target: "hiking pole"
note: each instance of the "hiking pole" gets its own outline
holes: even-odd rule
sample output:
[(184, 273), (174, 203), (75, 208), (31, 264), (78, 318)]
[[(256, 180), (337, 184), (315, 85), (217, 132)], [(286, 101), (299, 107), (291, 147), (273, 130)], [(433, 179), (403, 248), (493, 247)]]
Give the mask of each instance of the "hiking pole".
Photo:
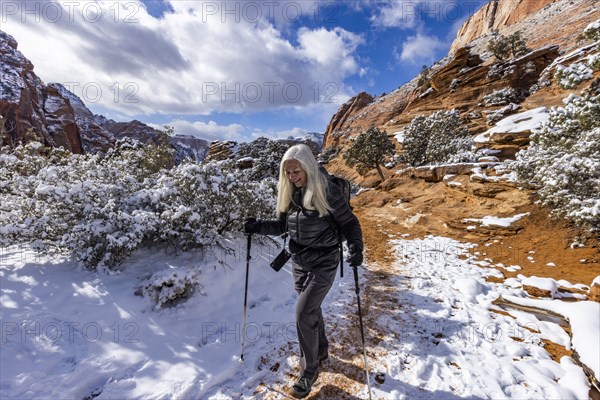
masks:
[(370, 400), (372, 399), (371, 394), (371, 388), (367, 360), (365, 339), (361, 308), (360, 297), (360, 292), (358, 280), (358, 266), (351, 265), (354, 273), (355, 290), (357, 298), (359, 321), (361, 336), (363, 351), (364, 361), (369, 397)]
[(244, 359), (244, 350), (246, 331), (247, 302), (248, 286), (249, 266), (251, 257), (250, 253), (251, 245), (251, 232), (247, 236), (247, 250), (246, 267), (245, 284), (244, 299), (243, 316), (242, 339), (241, 361), (245, 360)]

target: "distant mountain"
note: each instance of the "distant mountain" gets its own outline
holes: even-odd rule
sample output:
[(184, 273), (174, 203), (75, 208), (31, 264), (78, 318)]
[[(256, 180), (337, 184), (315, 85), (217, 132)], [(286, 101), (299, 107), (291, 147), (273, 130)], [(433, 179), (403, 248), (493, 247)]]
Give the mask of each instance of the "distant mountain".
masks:
[[(117, 140), (126, 137), (134, 138), (144, 143), (156, 143), (159, 131), (139, 121), (117, 122), (100, 115), (94, 115), (80, 98), (59, 83), (51, 83), (46, 86), (35, 73), (33, 64), (17, 49), (18, 44), (13, 37), (0, 30), (0, 102), (0, 115), (4, 120), (4, 134), (0, 136), (0, 144), (10, 144), (25, 143), (32, 140), (40, 141), (46, 145), (56, 147), (62, 146), (74, 153), (88, 153), (105, 152), (114, 145)], [(191, 158), (201, 162), (206, 156), (210, 145), (207, 141), (190, 136), (174, 135), (170, 141), (177, 153), (176, 159)]]
[(294, 138), (295, 140), (302, 141), (311, 141), (315, 143), (320, 147), (322, 148), (324, 139), (324, 135), (323, 133), (315, 132), (308, 132), (302, 137)]

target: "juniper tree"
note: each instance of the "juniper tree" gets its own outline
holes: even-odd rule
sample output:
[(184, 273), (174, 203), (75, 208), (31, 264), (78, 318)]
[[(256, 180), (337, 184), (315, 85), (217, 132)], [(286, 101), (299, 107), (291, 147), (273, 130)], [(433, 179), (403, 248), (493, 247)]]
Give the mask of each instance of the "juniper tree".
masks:
[(418, 81), (417, 83), (423, 92), (424, 91), (430, 88), (431, 86), (430, 76), (431, 70), (427, 65), (423, 65), (420, 72)]
[(531, 143), (528, 149), (517, 154), (516, 168), (519, 179), (528, 186), (536, 189), (543, 203), (551, 208), (554, 215), (567, 217), (582, 225), (587, 226), (596, 231), (600, 230), (600, 216), (598, 212), (600, 203), (600, 79), (596, 79), (583, 96), (571, 96), (565, 100), (565, 106), (551, 109), (549, 121), (539, 130), (531, 136)]
[(472, 141), (468, 138), (469, 133), (467, 129), (461, 125), (459, 112), (455, 110), (448, 111), (438, 111), (428, 116), (419, 116), (412, 120), (405, 130), (403, 145), (404, 153), (403, 158), (410, 164), (414, 166), (447, 162), (456, 162), (471, 161), (474, 155), (470, 152)]
[(366, 131), (357, 136), (354, 142), (344, 155), (345, 163), (352, 168), (356, 166), (357, 172), (363, 176), (367, 174), (369, 170), (376, 169), (382, 181), (386, 179), (380, 166), (384, 164), (387, 158), (393, 156), (395, 152), (395, 147), (385, 132), (375, 127), (371, 127)]
[(499, 34), (495, 31), (487, 46), (487, 50), (491, 52), (498, 60), (504, 60), (510, 57), (518, 57), (527, 53), (529, 50), (526, 45), (525, 41), (522, 37), (520, 31), (517, 31), (507, 37)]

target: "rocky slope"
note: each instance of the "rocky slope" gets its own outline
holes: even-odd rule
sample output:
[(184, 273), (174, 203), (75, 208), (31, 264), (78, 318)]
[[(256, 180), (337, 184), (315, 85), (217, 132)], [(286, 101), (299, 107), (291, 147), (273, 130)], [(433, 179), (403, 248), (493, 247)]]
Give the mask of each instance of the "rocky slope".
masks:
[[(118, 140), (125, 137), (133, 138), (145, 143), (155, 143), (159, 131), (139, 121), (117, 122), (92, 113), (80, 98), (58, 83), (51, 83), (46, 86), (35, 73), (33, 64), (18, 50), (18, 44), (13, 37), (0, 30), (0, 99), (0, 114), (5, 128), (0, 135), (0, 144), (13, 145), (35, 140), (48, 146), (63, 147), (74, 153), (85, 153), (106, 152)], [(209, 145), (207, 141), (193, 137), (175, 135), (169, 140), (176, 151), (178, 160), (188, 157), (200, 161), (206, 157)]]
[(455, 52), (460, 48), (469, 44), (480, 37), (491, 34), (495, 30), (504, 30), (512, 25), (517, 24), (525, 20), (531, 15), (548, 6), (555, 2), (555, 0), (519, 0), (515, 1), (491, 1), (470, 17), (462, 26), (458, 31), (457, 36), (450, 49), (451, 53)]
[[(399, 131), (416, 116), (429, 114), (436, 110), (456, 108), (460, 111), (465, 123), (473, 134), (483, 132), (502, 116), (506, 116), (519, 110), (527, 110), (541, 105), (550, 106), (559, 105), (570, 91), (562, 90), (555, 85), (541, 88), (537, 86), (541, 78), (553, 72), (547, 70), (562, 55), (582, 46), (579, 39), (585, 26), (599, 18), (596, 0), (542, 0), (538, 1), (520, 0), (500, 0), (492, 1), (472, 16), (461, 28), (448, 56), (431, 66), (428, 78), (430, 89), (418, 85), (418, 77), (385, 96), (374, 98), (366, 93), (360, 93), (343, 105), (332, 118), (326, 130), (324, 147), (337, 146), (343, 147), (349, 138), (373, 126), (383, 128), (390, 134)], [(525, 56), (499, 63), (485, 50), (493, 29), (506, 36), (519, 30), (532, 51)], [(510, 102), (514, 104), (511, 109), (502, 109), (508, 104), (490, 104), (484, 101), (485, 97), (499, 90), (511, 88), (516, 95)], [(501, 113), (491, 118), (486, 118), (497, 111)]]
[[(558, 65), (570, 66), (597, 52), (595, 43), (583, 41), (580, 37), (584, 28), (600, 18), (597, 0), (557, 1), (494, 0), (470, 18), (460, 30), (449, 55), (432, 66), (428, 78), (428, 87), (420, 84), (418, 77), (387, 95), (375, 98), (367, 93), (358, 94), (339, 109), (327, 127), (324, 147), (345, 148), (351, 138), (373, 126), (386, 130), (390, 137), (395, 137), (417, 116), (430, 114), (438, 110), (459, 109), (463, 123), (474, 136), (486, 132), (487, 141), (475, 143), (479, 148), (493, 151), (495, 156), (472, 163), (403, 169), (402, 165), (388, 171), (386, 180), (382, 183), (375, 172), (364, 177), (347, 167), (339, 155), (328, 163), (328, 170), (348, 177), (367, 189), (355, 196), (353, 204), (358, 215), (375, 227), (365, 234), (370, 260), (384, 263), (390, 261), (388, 235), (378, 236), (379, 231), (416, 236), (439, 235), (477, 243), (482, 254), (496, 248), (494, 257), (506, 265), (520, 265), (524, 268), (517, 273), (565, 279), (589, 285), (598, 274), (600, 263), (597, 237), (589, 232), (579, 230), (565, 221), (555, 221), (548, 216), (549, 210), (537, 205), (536, 193), (517, 188), (508, 160), (514, 159), (516, 152), (528, 145), (531, 132), (523, 123), (518, 130), (490, 130), (500, 119), (513, 115), (516, 121), (534, 119), (541, 108), (563, 105), (562, 100), (572, 93), (577, 94), (591, 83), (591, 79), (567, 90), (559, 86), (553, 77)], [(485, 51), (493, 28), (505, 36), (520, 30), (530, 51), (523, 56), (499, 62)], [(490, 216), (512, 216), (527, 214), (520, 222), (508, 227), (472, 226), (468, 219)], [(548, 268), (550, 260), (559, 260), (560, 268)], [(502, 270), (506, 278), (514, 276), (514, 272)], [(508, 96), (489, 96), (503, 92)], [(594, 79), (600, 75), (600, 71), (594, 71)], [(531, 254), (535, 254), (535, 262), (530, 262)]]

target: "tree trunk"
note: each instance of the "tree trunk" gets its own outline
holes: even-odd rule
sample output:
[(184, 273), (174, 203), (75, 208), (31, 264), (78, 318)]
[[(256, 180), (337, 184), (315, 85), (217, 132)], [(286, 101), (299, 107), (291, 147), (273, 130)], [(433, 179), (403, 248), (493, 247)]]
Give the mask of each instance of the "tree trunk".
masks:
[(385, 182), (385, 177), (382, 170), (381, 169), (380, 165), (378, 164), (380, 163), (376, 163), (376, 169), (383, 183), (384, 180)]

